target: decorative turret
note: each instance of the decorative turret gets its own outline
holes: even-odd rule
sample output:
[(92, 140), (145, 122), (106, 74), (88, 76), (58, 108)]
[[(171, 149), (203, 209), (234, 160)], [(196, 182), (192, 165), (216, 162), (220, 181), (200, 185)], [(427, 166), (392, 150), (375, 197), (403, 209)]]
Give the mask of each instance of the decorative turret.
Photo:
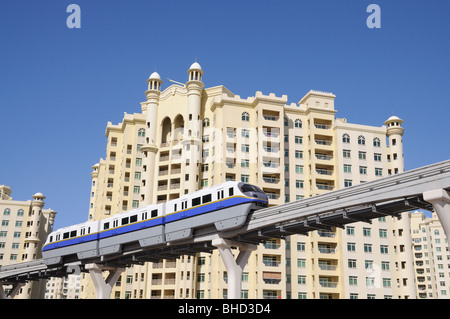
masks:
[(185, 181), (184, 187), (185, 191), (192, 192), (198, 190), (199, 178), (199, 164), (201, 160), (202, 145), (201, 134), (201, 121), (200, 116), (202, 92), (204, 85), (202, 81), (203, 71), (199, 63), (195, 62), (191, 66), (187, 72), (189, 76), (188, 81), (186, 84), (188, 100), (188, 116), (186, 128), (187, 130), (187, 135), (183, 141), (183, 152), (185, 160), (185, 171), (187, 176), (189, 176), (189, 180)]
[(404, 133), (404, 128), (400, 126), (404, 121), (396, 116), (392, 116), (384, 122), (387, 127), (387, 132), (386, 134), (388, 138), (389, 150), (390, 150), (389, 154), (390, 166), (389, 170), (391, 174), (396, 174), (400, 173), (404, 171), (404, 163), (403, 148), (402, 137)]
[(155, 160), (158, 149), (156, 142), (157, 120), (158, 111), (162, 80), (160, 76), (157, 72), (153, 72), (147, 81), (148, 83), (148, 89), (145, 93), (147, 98), (146, 102), (141, 103), (142, 111), (146, 113), (145, 144), (141, 146), (140, 151), (144, 154), (143, 159), (142, 186), (143, 191), (141, 194), (141, 204), (146, 205), (151, 204), (153, 199), (153, 195)]

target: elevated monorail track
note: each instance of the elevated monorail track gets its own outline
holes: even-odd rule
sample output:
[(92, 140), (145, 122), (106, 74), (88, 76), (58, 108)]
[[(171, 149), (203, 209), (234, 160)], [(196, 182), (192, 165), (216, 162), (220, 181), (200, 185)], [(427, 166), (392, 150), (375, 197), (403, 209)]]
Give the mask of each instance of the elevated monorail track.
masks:
[(448, 160), (384, 178), (323, 194), (297, 201), (253, 211), (248, 217), (244, 225), (236, 229), (220, 232), (213, 226), (195, 228), (192, 237), (183, 240), (166, 242), (160, 245), (144, 249), (137, 244), (122, 247), (120, 253), (81, 262), (74, 260), (57, 267), (48, 268), (43, 260), (0, 267), (0, 280), (1, 284), (19, 283), (51, 277), (64, 276), (74, 271), (88, 271), (84, 265), (91, 263), (100, 264), (106, 267), (125, 267), (146, 262), (155, 262), (161, 259), (170, 259), (184, 255), (193, 255), (199, 252), (212, 252), (216, 247), (213, 242), (218, 239), (223, 239), (235, 244), (256, 244), (264, 242), (270, 238), (283, 238), (296, 234), (306, 234), (317, 229), (330, 230), (334, 227), (344, 228), (346, 224), (357, 222), (364, 222), (371, 223), (372, 219), (385, 216), (401, 217), (401, 213), (418, 209), (433, 210), (432, 204), (424, 199), (424, 193), (439, 189), (450, 191), (450, 160)]

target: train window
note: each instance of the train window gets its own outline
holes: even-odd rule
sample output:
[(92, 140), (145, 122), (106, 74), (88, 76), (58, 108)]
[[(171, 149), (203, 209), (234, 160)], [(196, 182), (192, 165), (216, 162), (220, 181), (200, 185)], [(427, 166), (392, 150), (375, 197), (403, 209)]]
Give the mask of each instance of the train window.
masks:
[(104, 225), (104, 230), (110, 229), (109, 228), (109, 222), (106, 222)]
[(157, 210), (152, 210), (151, 215), (152, 218), (157, 216), (158, 214), (158, 210), (156, 209)]
[(80, 235), (85, 235), (85, 228), (82, 228), (80, 231)]
[(137, 221), (137, 215), (134, 215), (130, 217), (130, 223), (138, 222)]
[(192, 201), (192, 207), (199, 205), (200, 205), (200, 197), (196, 197), (198, 198), (193, 198)]
[(75, 230), (76, 231), (71, 231), (70, 236), (71, 237), (76, 237), (76, 235), (77, 231)]
[(122, 223), (120, 224), (125, 225), (129, 223), (129, 217), (124, 217), (126, 218), (122, 218)]
[(177, 211), (177, 204), (175, 202), (174, 207), (174, 212)]
[(88, 227), (88, 232), (87, 232), (89, 235), (90, 231), (90, 227)]
[(211, 194), (207, 194), (209, 195), (204, 195), (202, 198), (202, 203), (206, 203), (211, 202), (212, 198)]
[(68, 232), (64, 233), (63, 234), (63, 239), (68, 239), (70, 237), (70, 233)]
[(146, 220), (147, 218), (147, 212), (143, 212), (142, 215), (142, 220)]
[(234, 190), (232, 186), (230, 189), (229, 187), (229, 196), (233, 196), (234, 194)]
[(60, 234), (57, 234), (56, 237), (56, 241), (59, 241), (60, 239)]
[(53, 236), (50, 236), (49, 241), (52, 242), (53, 242)]

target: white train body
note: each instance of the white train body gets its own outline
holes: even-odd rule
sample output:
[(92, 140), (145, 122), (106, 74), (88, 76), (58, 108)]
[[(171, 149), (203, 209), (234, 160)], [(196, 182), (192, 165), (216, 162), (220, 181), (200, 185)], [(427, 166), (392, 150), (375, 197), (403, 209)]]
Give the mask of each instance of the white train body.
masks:
[(98, 221), (91, 221), (59, 229), (51, 233), (46, 240), (42, 251), (45, 262), (49, 265), (55, 265), (68, 261), (93, 259), (103, 256), (119, 253), (124, 245), (138, 245), (142, 248), (159, 245), (192, 237), (194, 228), (214, 225), (217, 231), (227, 230), (240, 227), (244, 224), (250, 211), (268, 206), (268, 196), (258, 187), (243, 182), (227, 182), (216, 186), (209, 187), (164, 203), (152, 205), (117, 214), (111, 217)]

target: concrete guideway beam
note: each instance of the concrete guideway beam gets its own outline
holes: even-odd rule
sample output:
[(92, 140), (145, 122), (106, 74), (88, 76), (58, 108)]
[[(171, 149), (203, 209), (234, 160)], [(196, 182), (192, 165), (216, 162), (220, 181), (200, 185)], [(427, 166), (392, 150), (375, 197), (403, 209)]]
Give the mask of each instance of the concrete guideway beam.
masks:
[(447, 237), (450, 238), (450, 196), (449, 192), (444, 189), (434, 189), (436, 190), (427, 191), (423, 193), (423, 199), (428, 202), (432, 204), (434, 209), (435, 210)]
[[(212, 241), (212, 245), (218, 249), (223, 262), (226, 268), (228, 276), (228, 299), (241, 299), (242, 280), (242, 276), (243, 270), (252, 252), (257, 249), (256, 245), (230, 241), (230, 240), (219, 238)], [(235, 247), (239, 247), (239, 253), (236, 259), (235, 259), (231, 250), (231, 247)]]
[[(96, 293), (96, 299), (110, 299), (111, 292), (113, 287), (123, 271), (125, 271), (125, 268), (106, 267), (102, 265), (96, 264), (86, 264), (85, 269), (89, 271), (91, 277), (95, 287)], [(103, 274), (104, 269), (110, 272), (106, 279), (104, 279)]]

